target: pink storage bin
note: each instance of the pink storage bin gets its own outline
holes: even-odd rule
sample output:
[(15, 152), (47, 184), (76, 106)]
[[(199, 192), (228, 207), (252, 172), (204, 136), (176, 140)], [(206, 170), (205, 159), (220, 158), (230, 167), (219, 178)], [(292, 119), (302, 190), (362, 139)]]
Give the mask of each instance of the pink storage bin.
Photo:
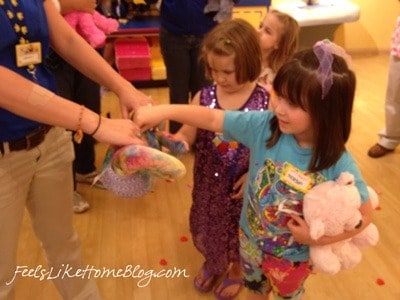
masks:
[(151, 64), (151, 59), (150, 48), (147, 39), (144, 37), (133, 37), (135, 38), (120, 39), (116, 40), (114, 45), (115, 49), (115, 60), (118, 70), (122, 70), (142, 68), (150, 68)]
[(151, 76), (151, 68), (149, 67), (148, 68), (144, 68), (124, 69), (120, 69), (119, 71), (120, 75), (129, 81), (147, 81), (152, 79)]

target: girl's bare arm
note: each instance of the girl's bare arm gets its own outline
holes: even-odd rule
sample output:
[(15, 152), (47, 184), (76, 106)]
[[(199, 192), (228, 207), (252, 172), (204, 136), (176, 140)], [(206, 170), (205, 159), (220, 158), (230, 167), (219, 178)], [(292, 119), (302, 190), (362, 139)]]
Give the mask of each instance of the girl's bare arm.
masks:
[(222, 132), (223, 128), (224, 110), (212, 109), (205, 107), (193, 105), (169, 105), (143, 106), (137, 109), (134, 116), (134, 121), (141, 129), (143, 131), (156, 126), (161, 122), (165, 120), (172, 120), (198, 128), (200, 128), (216, 132)]
[(363, 230), (371, 223), (373, 210), (372, 208), (371, 201), (367, 201), (361, 205), (360, 210), (362, 218), (361, 226), (350, 231), (346, 231), (341, 234), (334, 236), (323, 236), (317, 240), (312, 239), (309, 233), (309, 228), (307, 224), (304, 219), (296, 215), (291, 215), (292, 219), (288, 222), (288, 226), (292, 233), (295, 240), (300, 243), (304, 244), (313, 245), (325, 245), (341, 241), (352, 237), (359, 233)]

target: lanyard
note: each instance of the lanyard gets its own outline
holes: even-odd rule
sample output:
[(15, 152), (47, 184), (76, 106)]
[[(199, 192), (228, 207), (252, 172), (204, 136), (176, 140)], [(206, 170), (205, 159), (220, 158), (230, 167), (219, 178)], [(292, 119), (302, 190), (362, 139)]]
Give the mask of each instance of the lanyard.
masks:
[(0, 0), (0, 5), (6, 14), (18, 38), (18, 43), (15, 47), (16, 55), (16, 65), (19, 67), (26, 67), (27, 72), (31, 75), (34, 81), (37, 82), (35, 64), (40, 63), (42, 59), (41, 54), (41, 45), (39, 42), (31, 43), (27, 38), (28, 32), (28, 28), (25, 23), (25, 17), (19, 6), (19, 0)]

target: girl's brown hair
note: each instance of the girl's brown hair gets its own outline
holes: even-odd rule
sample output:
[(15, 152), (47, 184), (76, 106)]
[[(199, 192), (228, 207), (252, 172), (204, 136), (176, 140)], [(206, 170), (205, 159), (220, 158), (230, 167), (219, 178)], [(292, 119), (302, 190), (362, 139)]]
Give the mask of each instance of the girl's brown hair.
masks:
[(261, 71), (261, 51), (258, 33), (252, 25), (243, 19), (233, 19), (222, 22), (211, 30), (205, 37), (203, 41), (200, 59), (204, 61), (206, 74), (211, 79), (211, 71), (207, 61), (207, 56), (211, 53), (221, 56), (227, 56), (234, 55), (234, 60), (236, 77), (237, 83), (243, 83), (249, 81), (253, 81), (257, 79)]
[[(322, 99), (322, 88), (318, 78), (318, 68), (320, 63), (312, 49), (308, 49), (298, 52), (295, 56), (281, 67), (276, 76), (273, 83), (273, 87), (277, 96), (287, 99), (291, 103), (299, 106), (310, 114), (314, 134), (313, 149), (313, 154), (309, 166), (309, 171), (313, 172), (320, 171), (335, 164), (342, 154), (345, 149), (345, 144), (349, 137), (351, 129), (351, 119), (356, 83), (355, 74), (351, 71), (343, 58), (333, 54), (334, 58), (332, 65), (332, 70), (333, 84), (326, 96)], [(272, 147), (277, 141), (281, 134), (276, 117), (271, 120), (271, 125), (272, 135), (267, 141), (267, 148)]]
[(275, 15), (278, 20), (282, 26), (280, 39), (278, 48), (273, 50), (273, 52), (269, 55), (267, 65), (275, 72), (277, 72), (284, 62), (291, 58), (298, 49), (299, 39), (299, 26), (297, 22), (294, 18), (287, 14), (276, 10), (272, 10), (267, 13)]

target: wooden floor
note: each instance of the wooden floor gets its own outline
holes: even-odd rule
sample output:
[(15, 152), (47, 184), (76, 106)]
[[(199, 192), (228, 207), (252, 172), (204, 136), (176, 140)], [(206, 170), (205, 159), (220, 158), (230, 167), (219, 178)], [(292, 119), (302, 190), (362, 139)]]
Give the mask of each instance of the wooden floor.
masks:
[[(147, 279), (143, 276), (139, 278), (120, 278), (106, 277), (96, 280), (105, 300), (177, 300), (214, 299), (212, 294), (202, 295), (193, 288), (192, 280), (202, 263), (202, 259), (193, 246), (188, 228), (188, 217), (191, 200), (192, 175), (191, 170), (192, 158), (190, 154), (182, 158), (188, 169), (187, 176), (177, 182), (158, 181), (153, 192), (140, 199), (132, 200), (121, 199), (107, 191), (80, 185), (79, 190), (90, 203), (91, 209), (86, 213), (74, 216), (75, 225), (82, 242), (82, 254), (87, 264), (95, 268), (104, 269), (137, 267), (146, 272), (177, 269), (183, 272), (174, 278), (163, 277)], [(380, 243), (375, 247), (364, 251), (363, 262), (351, 271), (344, 271), (334, 276), (312, 275), (306, 285), (305, 300), (374, 300), (378, 299), (400, 300), (400, 147), (392, 154), (379, 159), (371, 159), (366, 154), (369, 147), (377, 141), (377, 133), (384, 124), (384, 99), (388, 62), (388, 54), (353, 58), (353, 64), (358, 80), (352, 135), (348, 147), (358, 161), (367, 182), (380, 193), (380, 210), (375, 211), (374, 220), (380, 231)], [(18, 265), (26, 265), (33, 268), (45, 263), (40, 247), (31, 230), (26, 217), (21, 232), (18, 255)], [(30, 278), (19, 278), (17, 285), (17, 300), (26, 300), (60, 299), (55, 289), (50, 281), (41, 281)], [(144, 89), (157, 102), (164, 104), (167, 100), (167, 88)], [(103, 100), (103, 113), (111, 112), (112, 117), (117, 117), (116, 102), (110, 93)], [(107, 145), (97, 144), (98, 165), (100, 166)], [(245, 291), (237, 299), (245, 299)]]

